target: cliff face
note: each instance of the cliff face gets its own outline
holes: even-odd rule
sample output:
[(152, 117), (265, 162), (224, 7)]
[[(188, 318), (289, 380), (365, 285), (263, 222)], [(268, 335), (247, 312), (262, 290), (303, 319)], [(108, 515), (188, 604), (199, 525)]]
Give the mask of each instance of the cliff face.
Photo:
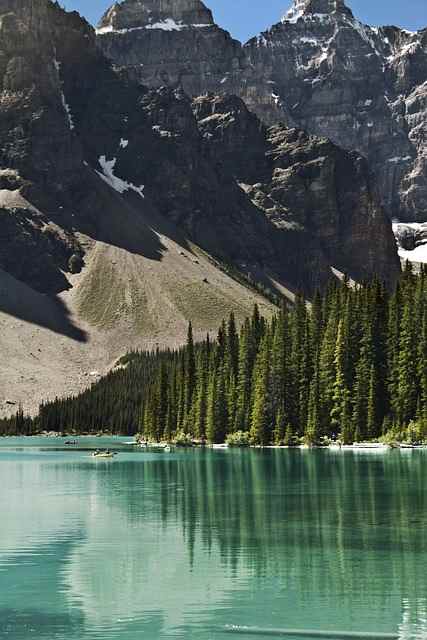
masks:
[[(244, 49), (251, 64), (256, 71), (252, 86), (263, 85), (263, 95), (270, 93), (273, 99), (268, 110), (262, 111), (271, 123), (284, 116), (286, 122), (294, 122), (311, 133), (327, 137), (344, 148), (357, 151), (366, 157), (374, 174), (383, 203), (391, 217), (406, 220), (427, 220), (425, 156), (426, 150), (424, 134), (427, 117), (425, 106), (427, 71), (427, 31), (413, 34), (393, 27), (374, 29), (360, 23), (342, 2), (311, 2), (296, 3), (280, 24), (245, 45)], [(267, 87), (263, 77), (274, 83)], [(256, 99), (250, 105), (257, 110)]]
[(246, 61), (240, 43), (214, 23), (211, 11), (199, 0), (163, 0), (159, 2), (152, 0), (144, 1), (126, 0), (111, 7), (104, 16), (97, 31), (102, 50), (118, 66), (126, 67), (130, 75), (144, 85), (156, 88), (166, 85), (174, 87), (181, 86), (187, 94), (194, 96), (210, 90), (216, 91), (232, 71), (239, 77), (239, 73), (243, 71)]
[[(2, 3), (0, 17), (0, 154), (1, 161), (0, 196), (1, 233), (0, 263), (7, 271), (41, 291), (58, 292), (69, 286), (63, 274), (67, 270), (71, 258), (76, 254), (75, 266), (80, 262), (81, 252), (78, 242), (70, 231), (69, 195), (80, 182), (83, 166), (81, 147), (73, 131), (74, 126), (63, 84), (61, 65), (57, 58), (55, 46), (55, 23), (51, 20), (56, 11), (48, 2), (9, 1)], [(93, 51), (97, 56), (93, 36), (88, 27), (86, 36), (91, 39)]]
[(333, 270), (348, 273), (356, 280), (363, 279), (366, 272), (377, 273), (383, 278), (396, 269), (397, 261), (383, 258), (395, 253), (395, 242), (389, 221), (379, 203), (366, 162), (359, 154), (344, 151), (326, 139), (311, 136), (300, 130), (277, 125), (268, 128), (262, 125), (258, 118), (249, 112), (243, 102), (237, 98), (207, 96), (194, 99), (194, 108), (207, 152), (214, 161), (220, 164), (230, 175), (234, 175), (255, 206), (278, 228), (297, 235), (298, 231), (316, 239), (327, 261)]
[(138, 29), (144, 26), (149, 29), (179, 30), (191, 27), (203, 28), (214, 25), (211, 11), (199, 0), (151, 0), (145, 1), (126, 0), (114, 4), (105, 14), (101, 21), (100, 26), (100, 31)]
[(180, 85), (191, 95), (196, 96), (207, 91), (238, 94), (266, 124), (283, 123), (301, 128), (312, 134), (327, 137), (346, 150), (356, 150), (367, 159), (383, 203), (390, 217), (405, 220), (427, 220), (426, 138), (427, 68), (427, 31), (412, 33), (393, 27), (374, 29), (360, 23), (342, 0), (297, 0), (281, 22), (243, 46), (231, 40), (228, 34), (210, 22), (208, 27), (197, 28), (177, 16), (177, 25), (167, 31), (164, 25), (169, 24), (171, 9), (167, 3), (156, 16), (157, 24), (149, 23), (148, 3), (128, 0), (115, 9), (124, 13), (133, 6), (132, 28), (118, 29), (108, 12), (98, 33), (98, 43), (107, 56), (149, 87), (161, 84)]

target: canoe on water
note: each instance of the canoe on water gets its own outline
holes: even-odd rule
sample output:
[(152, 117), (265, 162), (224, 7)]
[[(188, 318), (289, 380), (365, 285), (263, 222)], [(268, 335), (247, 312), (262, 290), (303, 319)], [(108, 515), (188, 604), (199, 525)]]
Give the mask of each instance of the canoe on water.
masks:
[(91, 457), (96, 458), (113, 458), (115, 454), (110, 452), (95, 452), (91, 454)]

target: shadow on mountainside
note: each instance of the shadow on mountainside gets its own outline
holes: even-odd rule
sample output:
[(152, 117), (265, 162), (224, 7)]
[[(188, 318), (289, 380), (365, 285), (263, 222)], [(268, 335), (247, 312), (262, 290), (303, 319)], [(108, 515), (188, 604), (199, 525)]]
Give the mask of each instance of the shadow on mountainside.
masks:
[[(166, 236), (187, 250), (191, 251), (187, 240), (174, 224), (170, 222), (160, 214), (147, 197), (143, 198), (135, 192), (130, 190), (122, 195), (117, 192), (100, 178), (95, 171), (89, 170), (87, 174), (88, 178), (88, 187), (93, 196), (84, 205), (80, 215), (81, 227), (77, 226), (74, 231), (85, 233), (96, 241), (103, 242), (150, 260), (161, 261), (166, 250), (160, 239), (160, 235)], [(95, 218), (91, 227), (87, 229), (85, 222), (94, 212)]]
[[(121, 249), (126, 252), (143, 257), (148, 260), (161, 261), (167, 249), (161, 241), (161, 235), (168, 237), (191, 254), (192, 250), (187, 241), (175, 226), (158, 213), (149, 200), (132, 191), (121, 195), (100, 179), (96, 172), (89, 169), (85, 174), (83, 189), (91, 196), (83, 198), (81, 208), (71, 222), (57, 219), (55, 222), (77, 237), (85, 237), (94, 242)], [(40, 326), (79, 342), (86, 342), (88, 338), (85, 332), (76, 325), (71, 318), (71, 311), (57, 295), (72, 287), (58, 264), (56, 270), (67, 285), (48, 294), (37, 291), (29, 284), (0, 268), (0, 312), (29, 323)]]
[(63, 302), (58, 297), (52, 297), (36, 292), (27, 285), (0, 269), (0, 312), (32, 324), (38, 325), (54, 332), (68, 337), (75, 341), (86, 342), (88, 337), (85, 332), (74, 324), (70, 317), (70, 313)]

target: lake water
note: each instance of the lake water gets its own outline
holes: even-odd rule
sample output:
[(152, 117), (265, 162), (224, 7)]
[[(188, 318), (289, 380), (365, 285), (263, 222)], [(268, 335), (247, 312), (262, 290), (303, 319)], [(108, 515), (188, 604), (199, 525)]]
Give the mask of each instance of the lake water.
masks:
[[(224, 632), (226, 625), (322, 630), (397, 633), (402, 639), (427, 637), (427, 451), (356, 452), (263, 450), (243, 451), (122, 452), (113, 460), (92, 460), (86, 451), (56, 450), (61, 440), (5, 439), (0, 441), (0, 638), (52, 640), (162, 640), (166, 639), (211, 640), (258, 637)], [(83, 446), (108, 444), (104, 441), (79, 440)]]

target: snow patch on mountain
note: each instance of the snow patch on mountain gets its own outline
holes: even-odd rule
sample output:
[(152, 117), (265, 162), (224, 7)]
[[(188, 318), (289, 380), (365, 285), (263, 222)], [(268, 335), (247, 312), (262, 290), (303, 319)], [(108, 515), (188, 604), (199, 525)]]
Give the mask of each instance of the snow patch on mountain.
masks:
[(115, 29), (111, 24), (97, 29), (96, 34), (119, 33), (123, 34), (140, 30), (152, 30), (175, 31), (179, 31), (192, 28), (204, 28), (212, 26), (211, 24), (184, 24), (182, 21), (178, 22), (171, 18), (166, 18), (164, 20), (154, 23), (138, 27)]
[(99, 156), (98, 162), (102, 169), (102, 173), (98, 171), (97, 172), (101, 179), (114, 189), (118, 193), (122, 194), (130, 190), (134, 191), (143, 198), (145, 197), (143, 192), (145, 187), (145, 184), (138, 187), (131, 183), (129, 183), (118, 177), (113, 173), (117, 162), (117, 158), (113, 158), (112, 160), (107, 160), (106, 155)]
[(68, 125), (69, 123), (69, 128), (71, 131), (74, 130), (75, 126), (73, 120), (73, 118), (70, 107), (66, 100), (64, 92), (61, 89), (61, 98), (63, 107), (67, 117)]
[(53, 64), (55, 69), (57, 73), (60, 86), (60, 92), (62, 105), (66, 115), (70, 131), (75, 129), (73, 118), (70, 106), (67, 102), (63, 89), (63, 82), (60, 76), (61, 64), (56, 57), (56, 49), (55, 52), (55, 56), (53, 59)]
[(402, 261), (408, 261), (414, 263), (420, 263), (427, 264), (427, 223), (402, 223), (398, 221), (394, 221), (392, 226), (395, 235), (398, 248), (398, 254)]

